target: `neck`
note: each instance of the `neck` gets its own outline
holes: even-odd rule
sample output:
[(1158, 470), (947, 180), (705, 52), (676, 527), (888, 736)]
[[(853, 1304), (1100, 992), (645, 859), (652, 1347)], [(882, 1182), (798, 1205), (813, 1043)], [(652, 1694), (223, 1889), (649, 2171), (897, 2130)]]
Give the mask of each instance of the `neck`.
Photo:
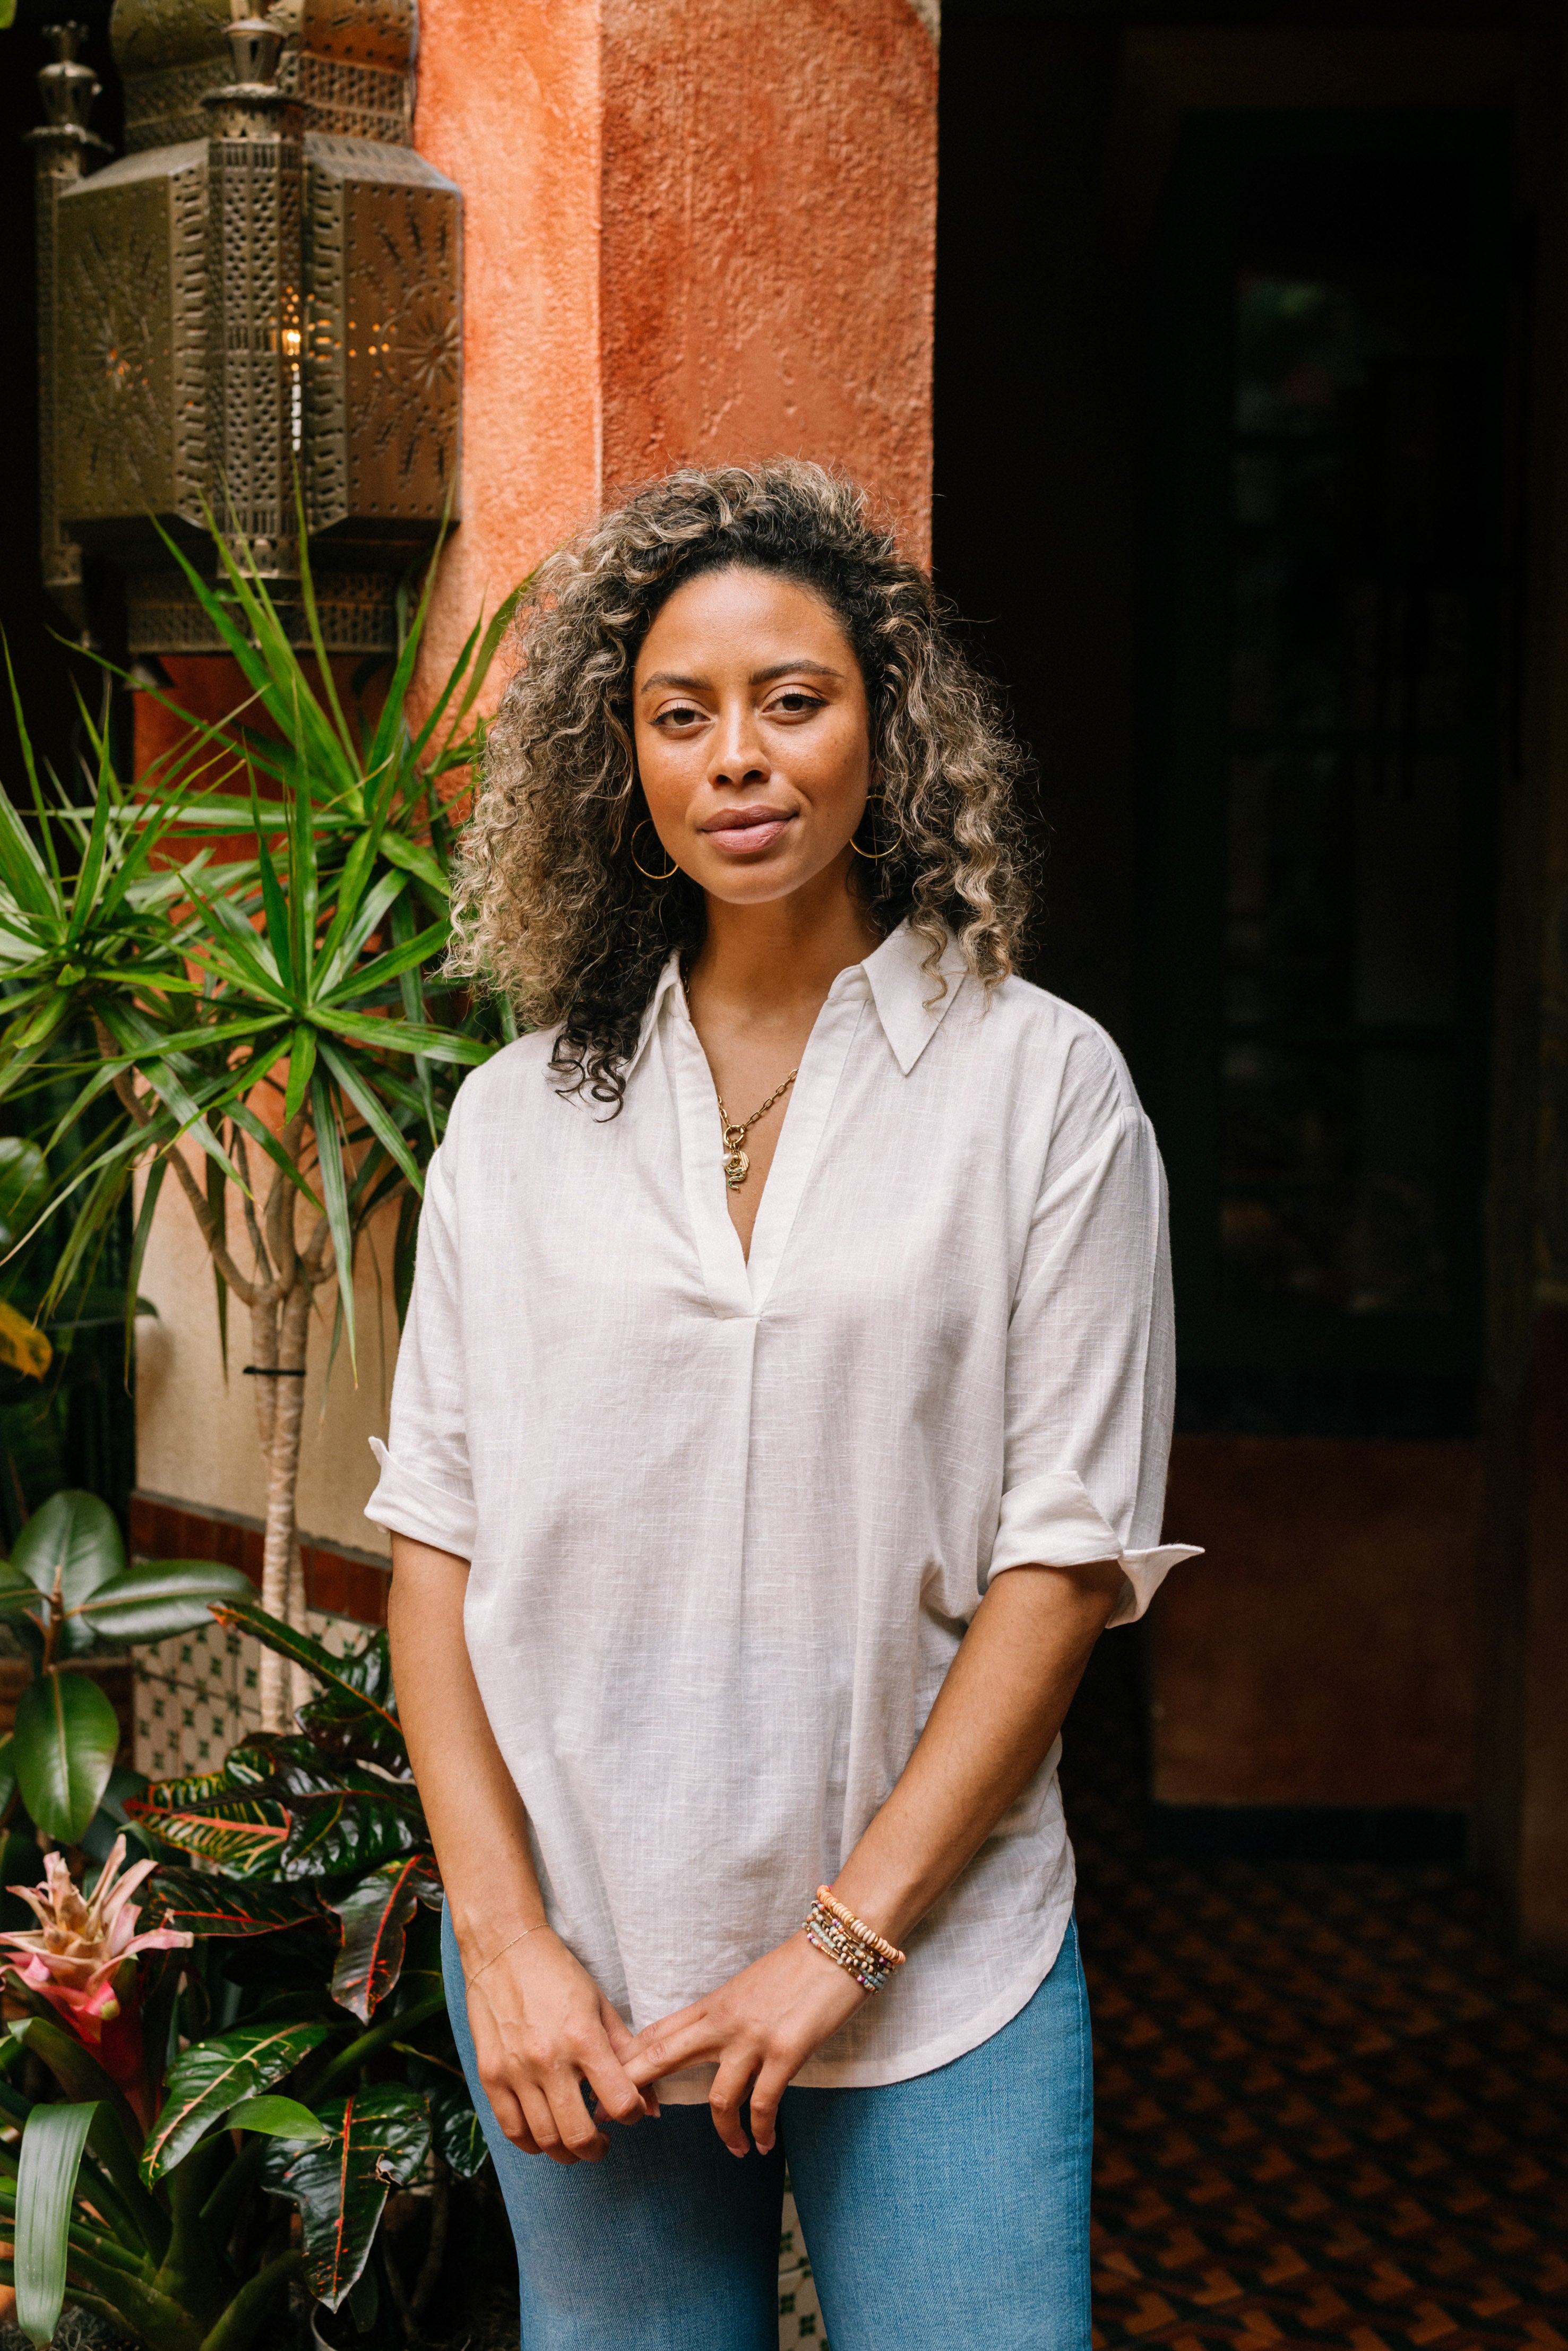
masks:
[(847, 850), (842, 858), (785, 899), (745, 907), (707, 897), (706, 938), (691, 972), (692, 984), (710, 1006), (739, 1017), (777, 1015), (787, 1007), (810, 1006), (814, 1016), (839, 973), (860, 962), (880, 944), (880, 933), (847, 883)]

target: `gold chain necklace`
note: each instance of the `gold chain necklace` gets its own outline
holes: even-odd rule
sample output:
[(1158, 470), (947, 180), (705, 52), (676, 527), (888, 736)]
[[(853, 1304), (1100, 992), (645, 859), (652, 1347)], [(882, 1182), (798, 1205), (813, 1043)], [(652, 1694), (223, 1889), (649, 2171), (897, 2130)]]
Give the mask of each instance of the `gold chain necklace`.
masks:
[(715, 1085), (725, 1149), (724, 1168), (727, 1188), (737, 1189), (746, 1182), (749, 1170), (749, 1157), (742, 1146), (747, 1131), (777, 1102), (793, 1082), (798, 1073), (798, 1066), (752, 1115), (743, 1122), (731, 1121)]
[[(746, 1181), (749, 1172), (750, 1160), (743, 1146), (746, 1134), (782, 1097), (798, 1075), (798, 1064), (770, 1096), (744, 1122), (731, 1121), (716, 1083), (716, 1092), (724, 1150), (724, 1170), (728, 1189), (738, 1189)], [(678, 976), (689, 1019), (692, 1016), (685, 969)]]

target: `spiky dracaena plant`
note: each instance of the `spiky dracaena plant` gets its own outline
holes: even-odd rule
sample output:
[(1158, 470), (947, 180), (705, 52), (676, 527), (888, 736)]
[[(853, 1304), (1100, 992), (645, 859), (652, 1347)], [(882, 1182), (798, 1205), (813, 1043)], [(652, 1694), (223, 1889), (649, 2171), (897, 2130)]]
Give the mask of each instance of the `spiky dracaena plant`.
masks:
[[(104, 734), (88, 723), (98, 765), (81, 805), (38, 778), (18, 708), (33, 822), (0, 790), (0, 1096), (68, 1069), (75, 1098), (45, 1144), (57, 1255), (45, 1308), (89, 1277), (129, 1186), (143, 1176), (129, 1268), (131, 1306), (161, 1189), (171, 1170), (188, 1201), (214, 1266), (226, 1363), (228, 1300), (246, 1308), (266, 1488), (264, 1602), (277, 1618), (298, 1615), (296, 1508), (307, 1361), (319, 1299), (336, 1293), (330, 1341), (358, 1364), (353, 1271), (359, 1245), (377, 1211), (398, 1206), (392, 1271), (400, 1308), (407, 1294), (423, 1167), (440, 1138), (458, 1074), (493, 1051), (507, 1016), (484, 1018), (463, 993), (430, 994), (448, 937), (448, 868), (453, 824), (440, 783), (483, 753), (476, 699), (517, 601), (473, 630), (417, 730), (406, 712), (436, 567), (412, 616), (379, 712), (339, 695), (319, 630), (308, 565), (300, 587), (317, 660), (312, 678), (256, 569), (220, 538), (216, 588), (171, 549), (248, 690), (229, 719), (209, 725), (159, 694), (181, 726), (178, 749), (129, 791), (116, 779)], [(287, 1726), (287, 1667), (271, 1650), (262, 1658), (263, 1725)], [(226, 1210), (230, 1186), (240, 1198), (246, 1243), (236, 1246)], [(92, 1038), (92, 1055), (64, 1040)]]

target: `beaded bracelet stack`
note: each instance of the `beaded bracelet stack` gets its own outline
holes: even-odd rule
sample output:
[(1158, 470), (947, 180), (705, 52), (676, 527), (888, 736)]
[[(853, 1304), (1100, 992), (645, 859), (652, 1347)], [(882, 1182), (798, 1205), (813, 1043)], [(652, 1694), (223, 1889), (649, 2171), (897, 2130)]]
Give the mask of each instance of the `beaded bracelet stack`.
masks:
[(803, 1927), (809, 1941), (847, 1971), (868, 1991), (876, 1992), (885, 1988), (894, 1970), (905, 1963), (905, 1955), (836, 1900), (827, 1885), (820, 1886)]

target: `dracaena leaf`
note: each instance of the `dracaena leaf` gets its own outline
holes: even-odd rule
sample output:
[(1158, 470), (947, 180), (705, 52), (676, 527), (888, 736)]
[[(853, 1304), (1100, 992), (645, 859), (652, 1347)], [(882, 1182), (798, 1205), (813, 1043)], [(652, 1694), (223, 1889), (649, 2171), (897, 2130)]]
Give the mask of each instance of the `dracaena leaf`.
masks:
[(423, 1852), (377, 1868), (341, 1899), (327, 1905), (341, 1923), (341, 1946), (331, 1980), (332, 1997), (367, 2024), (378, 2003), (394, 1988), (402, 1969), (407, 1926), (421, 1897), (430, 1899), (440, 1885), (430, 1856)]
[(184, 2050), (167, 2072), (164, 2099), (141, 2156), (141, 2170), (148, 2187), (177, 2164), (232, 2105), (272, 2087), (327, 2037), (328, 2028), (319, 2023), (246, 2027), (198, 2043)]
[(4, 1300), (0, 1300), (0, 1364), (42, 1381), (52, 1361), (53, 1348), (47, 1335)]
[(414, 2179), (430, 2148), (430, 2120), (424, 2096), (398, 2084), (382, 2083), (318, 2109), (330, 2137), (298, 2155), (276, 2143), (264, 2158), (262, 2176), (267, 2189), (294, 2202), (301, 2212), (307, 2283), (316, 2297), (335, 2312), (352, 2291), (363, 2270), (390, 2191)]

